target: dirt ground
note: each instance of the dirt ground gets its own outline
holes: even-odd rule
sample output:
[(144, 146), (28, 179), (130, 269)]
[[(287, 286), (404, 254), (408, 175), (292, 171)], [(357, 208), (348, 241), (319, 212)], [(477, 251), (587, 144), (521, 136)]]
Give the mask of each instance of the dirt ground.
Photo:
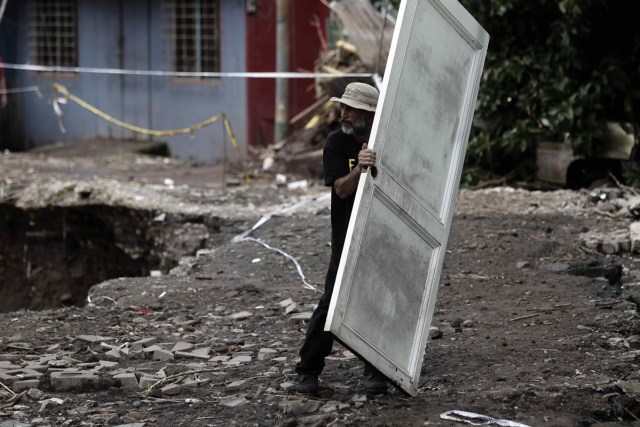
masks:
[[(536, 192), (507, 188), (460, 190), (417, 396), (411, 398), (394, 389), (386, 396), (364, 395), (361, 361), (337, 344), (321, 379), (322, 391), (319, 398), (288, 395), (286, 388), (296, 379), (293, 370), (307, 323), (294, 315), (311, 311), (320, 295), (306, 288), (292, 260), (253, 241), (230, 242), (233, 237), (251, 228), (264, 214), (275, 214), (250, 235), (296, 258), (308, 283), (321, 287), (330, 252), (329, 205), (325, 189), (318, 184), (297, 190), (277, 185), (271, 176), (256, 180), (249, 186), (223, 186), (194, 179), (169, 186), (163, 180), (175, 176), (203, 177), (203, 170), (182, 164), (129, 155), (131, 171), (140, 163), (154, 172), (142, 192), (152, 199), (153, 208), (173, 212), (198, 210), (221, 219), (215, 235), (208, 238), (206, 247), (181, 259), (178, 267), (155, 277), (117, 278), (95, 285), (90, 292), (91, 305), (0, 314), (0, 360), (23, 366), (50, 355), (40, 386), (13, 403), (13, 391), (0, 388), (0, 426), (70, 426), (115, 425), (158, 426), (362, 426), (452, 426), (465, 424), (440, 418), (448, 410), (462, 410), (533, 426), (640, 426), (640, 315), (640, 259), (626, 248), (605, 255), (602, 245), (587, 243), (587, 236), (608, 236), (624, 232), (635, 219), (621, 206), (630, 193), (603, 190)], [(107, 202), (131, 208), (150, 208), (132, 205), (145, 174), (123, 171), (123, 161), (109, 162), (51, 154), (0, 154), (3, 203), (14, 203), (22, 209), (34, 209), (38, 201), (56, 204), (62, 194), (45, 196), (47, 185), (63, 180), (81, 185), (116, 187), (124, 194)], [(204, 359), (155, 360), (149, 352), (114, 358), (107, 351), (146, 338), (156, 338), (158, 343), (188, 342), (211, 351)], [(170, 394), (128, 388), (112, 378), (115, 374), (128, 372), (170, 375), (189, 370), (198, 372), (175, 379), (191, 381)], [(57, 390), (49, 377), (53, 365), (97, 370), (100, 381), (71, 392)], [(223, 356), (249, 356), (246, 362), (225, 365)], [(41, 185), (39, 197), (27, 199), (35, 182)], [(104, 339), (92, 343), (77, 337), (96, 334)], [(283, 214), (282, 209), (302, 200), (309, 202)], [(298, 304), (297, 310), (287, 313), (286, 299)], [(100, 366), (100, 361), (116, 361), (116, 365)], [(492, 425), (509, 425), (505, 420)]]

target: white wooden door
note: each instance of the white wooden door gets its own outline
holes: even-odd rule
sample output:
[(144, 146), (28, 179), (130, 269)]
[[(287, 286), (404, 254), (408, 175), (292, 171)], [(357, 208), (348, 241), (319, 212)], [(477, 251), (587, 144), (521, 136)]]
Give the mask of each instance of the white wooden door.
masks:
[(329, 330), (409, 394), (415, 395), (431, 321), (458, 187), (489, 36), (470, 14), (455, 0), (402, 0), (369, 145), (377, 151), (378, 165), (360, 179), (325, 330)]

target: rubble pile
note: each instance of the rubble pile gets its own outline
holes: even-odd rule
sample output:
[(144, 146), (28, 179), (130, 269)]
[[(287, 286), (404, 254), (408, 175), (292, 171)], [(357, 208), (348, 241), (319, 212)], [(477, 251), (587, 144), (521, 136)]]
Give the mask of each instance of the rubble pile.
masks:
[[(340, 97), (349, 83), (360, 80), (373, 85), (373, 80), (366, 78), (342, 77), (323, 78), (316, 79), (316, 89), (317, 101), (309, 107), (290, 120), (292, 132), (285, 140), (277, 142), (260, 155), (263, 161), (263, 169), (270, 172), (293, 174), (297, 176), (318, 179), (322, 177), (322, 150), (327, 136), (330, 132), (339, 128), (339, 110), (336, 104), (330, 101), (330, 97)], [(331, 7), (341, 27), (341, 40), (337, 41), (335, 48), (321, 55), (316, 62), (314, 71), (318, 73), (372, 73), (382, 76), (389, 52), (394, 23), (390, 16), (381, 15), (367, 0), (333, 1)]]

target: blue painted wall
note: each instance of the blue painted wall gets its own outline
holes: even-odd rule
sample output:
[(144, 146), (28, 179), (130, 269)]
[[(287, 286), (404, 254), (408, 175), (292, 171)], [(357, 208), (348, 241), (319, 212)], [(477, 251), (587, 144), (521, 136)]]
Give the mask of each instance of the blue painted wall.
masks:
[[(146, 140), (150, 138), (121, 128), (96, 116), (73, 103), (63, 106), (66, 134), (61, 133), (51, 103), (53, 92), (49, 89), (52, 82), (56, 81), (66, 86), (72, 93), (105, 112), (128, 123), (151, 129), (171, 129), (187, 127), (226, 111), (244, 153), (246, 149), (247, 133), (246, 82), (244, 78), (188, 79), (171, 77), (127, 76), (97, 74), (55, 75), (22, 71), (7, 71), (10, 87), (40, 86), (43, 90), (44, 98), (39, 100), (34, 93), (15, 95), (12, 106), (19, 109), (22, 125), (22, 133), (35, 146), (54, 142), (101, 137)], [(168, 22), (160, 2), (153, 0), (78, 0), (78, 15), (79, 67), (88, 67), (163, 70), (170, 71), (172, 67), (171, 42), (167, 30)], [(225, 0), (220, 2), (221, 26), (221, 64), (223, 72), (246, 71), (244, 0)], [(212, 163), (223, 159), (223, 126), (221, 121), (195, 133), (194, 139), (189, 135), (155, 138), (167, 142), (173, 154), (181, 158), (202, 162)], [(9, 2), (6, 16), (11, 24), (0, 23), (0, 53), (6, 62), (27, 63), (32, 62), (28, 52), (29, 16), (28, 1)], [(119, 38), (122, 33), (124, 44), (123, 55), (119, 54)], [(234, 151), (227, 145), (227, 157), (235, 159)]]

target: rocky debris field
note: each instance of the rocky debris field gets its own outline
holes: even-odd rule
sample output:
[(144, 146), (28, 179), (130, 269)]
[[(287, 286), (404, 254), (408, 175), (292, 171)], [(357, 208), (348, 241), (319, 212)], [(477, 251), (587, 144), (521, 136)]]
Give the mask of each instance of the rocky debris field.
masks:
[[(609, 189), (539, 192), (507, 188), (460, 190), (417, 397), (409, 397), (393, 388), (388, 395), (365, 395), (361, 361), (337, 344), (322, 376), (320, 397), (290, 395), (288, 390), (296, 379), (293, 369), (309, 316), (320, 295), (308, 286), (321, 287), (329, 255), (329, 203), (325, 189), (316, 184), (297, 190), (263, 181), (235, 188), (198, 186), (197, 182), (167, 184), (107, 177), (73, 175), (74, 166), (54, 171), (38, 168), (42, 158), (13, 154), (1, 157), (3, 202), (27, 211), (55, 204), (91, 204), (73, 189), (90, 187), (97, 203), (137, 209), (136, 203), (149, 203), (155, 213), (197, 212), (219, 218), (216, 237), (206, 239), (206, 247), (192, 248), (171, 269), (143, 277), (114, 278), (91, 287), (84, 306), (0, 314), (0, 427), (13, 426), (425, 426), (465, 425), (446, 411), (465, 411), (493, 418), (483, 420), (494, 425), (561, 426), (640, 426), (640, 314), (640, 263), (637, 253), (635, 196), (631, 190)], [(21, 179), (17, 165), (34, 164), (29, 180)], [(247, 233), (262, 218), (260, 226)]]

